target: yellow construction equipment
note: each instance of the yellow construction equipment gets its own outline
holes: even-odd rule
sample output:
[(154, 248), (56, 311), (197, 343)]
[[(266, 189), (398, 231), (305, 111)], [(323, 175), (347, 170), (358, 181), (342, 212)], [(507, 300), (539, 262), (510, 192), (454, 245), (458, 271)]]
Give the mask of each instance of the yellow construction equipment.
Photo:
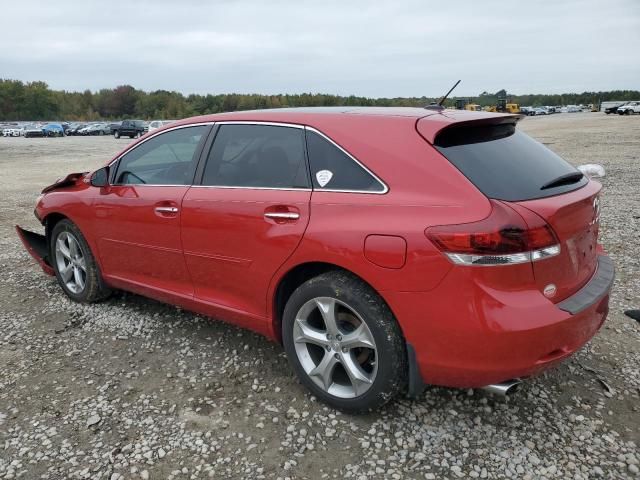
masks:
[(471, 99), (456, 99), (455, 106), (456, 109), (460, 110), (477, 111), (481, 111), (482, 109), (483, 108), (479, 105), (474, 103), (471, 103)]
[(493, 112), (508, 113), (514, 113), (516, 114), (521, 112), (519, 105), (515, 103), (507, 103), (506, 98), (497, 98), (497, 105), (488, 107), (485, 107), (485, 111)]

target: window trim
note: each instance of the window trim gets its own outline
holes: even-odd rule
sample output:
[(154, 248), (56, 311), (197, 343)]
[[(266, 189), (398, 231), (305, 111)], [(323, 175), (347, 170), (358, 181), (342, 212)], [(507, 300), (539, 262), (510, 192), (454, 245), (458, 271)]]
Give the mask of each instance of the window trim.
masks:
[[(186, 124), (173, 127), (163, 130), (155, 132), (147, 138), (137, 143), (119, 155), (108, 164), (109, 170), (109, 186), (122, 186), (129, 187), (133, 186), (140, 187), (192, 187), (196, 177), (192, 179), (190, 184), (153, 184), (141, 183), (123, 184), (113, 183), (117, 169), (112, 170), (112, 166), (119, 163), (122, 158), (140, 146), (159, 135), (180, 129), (201, 126), (212, 126), (216, 122), (200, 122), (198, 123)], [(196, 171), (201, 160), (202, 150), (207, 141), (208, 137), (211, 132), (211, 127), (202, 135), (205, 138), (200, 140), (201, 143), (194, 153), (196, 165)]]
[[(346, 150), (324, 133), (313, 127), (299, 124), (282, 122), (258, 121), (232, 120), (214, 122), (216, 127), (227, 124), (254, 125), (263, 125), (296, 128), (316, 133), (332, 144), (341, 151), (370, 175), (383, 187), (382, 191), (357, 190), (343, 189), (318, 189), (313, 187), (313, 179), (310, 178), (311, 188), (293, 187), (284, 188), (282, 187), (266, 187), (226, 186), (202, 185), (204, 167), (196, 176), (195, 183), (191, 187), (196, 188), (240, 189), (263, 190), (307, 191), (313, 191), (335, 193), (343, 193), (366, 194), (383, 195), (388, 193), (390, 189), (386, 183), (371, 170)], [(206, 153), (202, 152), (203, 157), (203, 166), (206, 167), (206, 163), (211, 149), (217, 135), (218, 129), (216, 128), (214, 137), (212, 139)], [(311, 167), (308, 155), (308, 150), (305, 137), (305, 159), (308, 172), (311, 176)]]
[[(307, 128), (305, 125), (282, 122), (233, 120), (215, 121), (215, 134), (211, 140), (210, 144), (202, 151), (202, 169), (196, 174), (196, 178), (192, 187), (195, 188), (235, 189), (248, 190), (264, 190), (287, 191), (298, 191), (309, 192), (313, 191), (311, 177), (309, 180), (311, 187), (267, 187), (245, 186), (234, 186), (202, 185), (204, 175), (204, 171), (219, 130), (219, 126), (228, 124), (237, 125), (248, 125), (271, 126), (294, 128), (302, 130)], [(305, 137), (304, 146), (304, 159), (307, 172), (309, 174), (309, 164)]]
[[(383, 195), (389, 192), (389, 186), (372, 171), (346, 150), (324, 133), (312, 127), (306, 126), (305, 130), (313, 132), (318, 134), (336, 147), (362, 168), (378, 182), (383, 187), (382, 191), (359, 190), (343, 189), (316, 189), (313, 185), (313, 177), (312, 180), (312, 187), (314, 191), (323, 192), (346, 193), (368, 194)], [(309, 162), (309, 168), (311, 168), (310, 161)]]

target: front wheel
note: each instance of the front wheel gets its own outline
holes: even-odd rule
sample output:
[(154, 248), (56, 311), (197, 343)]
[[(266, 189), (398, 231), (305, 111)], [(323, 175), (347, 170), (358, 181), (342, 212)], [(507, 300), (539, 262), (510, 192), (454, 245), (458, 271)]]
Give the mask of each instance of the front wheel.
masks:
[(289, 360), (302, 383), (320, 399), (334, 407), (348, 412), (357, 413), (376, 409), (394, 397), (405, 387), (407, 370), (405, 346), (400, 329), (393, 315), (386, 304), (374, 290), (358, 278), (346, 272), (335, 271), (323, 274), (304, 283), (291, 296), (286, 305), (283, 317), (282, 333), (284, 346)]
[(77, 226), (72, 222), (65, 219), (57, 223), (54, 227), (51, 235), (50, 254), (58, 282), (67, 296), (76, 302), (89, 303), (104, 299), (111, 293), (102, 281), (98, 267), (87, 242)]

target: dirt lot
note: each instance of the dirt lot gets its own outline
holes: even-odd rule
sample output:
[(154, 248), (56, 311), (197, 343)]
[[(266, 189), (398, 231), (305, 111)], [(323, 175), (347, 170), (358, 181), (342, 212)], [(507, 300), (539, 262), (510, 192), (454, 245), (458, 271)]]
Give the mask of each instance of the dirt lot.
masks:
[(640, 324), (622, 315), (624, 309), (640, 306), (640, 117), (582, 113), (524, 119), (520, 127), (575, 164), (597, 162), (605, 165), (608, 175), (603, 182), (602, 241), (616, 261), (617, 275), (609, 319), (600, 334), (571, 360), (527, 383), (522, 391), (506, 401), (478, 391), (431, 388), (417, 401), (401, 400), (372, 415), (351, 417), (330, 409), (312, 399), (293, 376), (280, 347), (250, 333), (129, 294), (119, 293), (100, 305), (83, 306), (68, 301), (53, 279), (45, 276), (23, 250), (13, 230), (14, 224), (38, 228), (32, 209), (40, 188), (66, 173), (96, 168), (130, 141), (101, 138), (24, 139), (0, 138), (0, 447), (0, 478), (100, 479), (147, 478), (469, 478), (629, 478), (638, 476), (640, 429)]

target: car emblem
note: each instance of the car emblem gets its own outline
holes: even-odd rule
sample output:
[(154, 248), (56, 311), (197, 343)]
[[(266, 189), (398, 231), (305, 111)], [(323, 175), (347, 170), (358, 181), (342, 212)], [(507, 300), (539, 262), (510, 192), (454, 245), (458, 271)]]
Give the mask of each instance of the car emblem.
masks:
[(544, 288), (543, 292), (544, 296), (548, 298), (551, 298), (555, 296), (557, 292), (557, 286), (553, 284), (549, 284)]

